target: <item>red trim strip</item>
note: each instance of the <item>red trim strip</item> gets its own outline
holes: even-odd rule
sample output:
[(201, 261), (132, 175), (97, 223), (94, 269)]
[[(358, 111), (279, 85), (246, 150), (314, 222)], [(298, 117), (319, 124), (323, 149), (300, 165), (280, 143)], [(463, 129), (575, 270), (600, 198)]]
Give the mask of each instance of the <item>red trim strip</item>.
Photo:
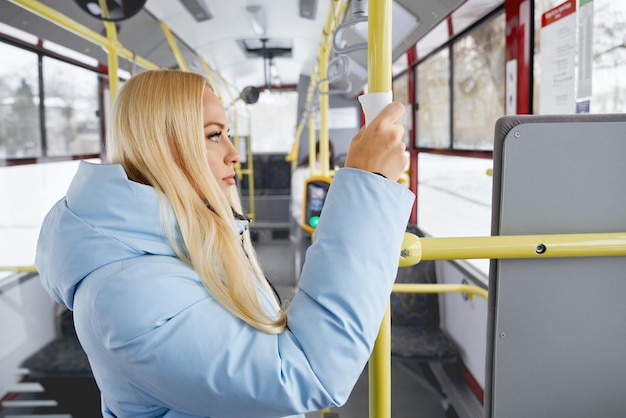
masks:
[(478, 400), (480, 401), (481, 405), (484, 405), (484, 393), (483, 389), (466, 367), (463, 365), (462, 374), (468, 385)]

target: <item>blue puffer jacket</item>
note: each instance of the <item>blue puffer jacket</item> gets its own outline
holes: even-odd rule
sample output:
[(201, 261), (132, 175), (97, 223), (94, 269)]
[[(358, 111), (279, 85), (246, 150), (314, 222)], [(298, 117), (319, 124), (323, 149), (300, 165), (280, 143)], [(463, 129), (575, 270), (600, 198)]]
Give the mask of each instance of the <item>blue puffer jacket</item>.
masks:
[[(129, 181), (121, 166), (82, 163), (66, 195), (47, 214), (39, 239), (35, 262), (43, 285), (55, 300), (73, 310), (78, 337), (89, 358), (102, 398), (102, 409), (104, 417), (169, 417), (255, 418), (292, 416), (343, 404), (368, 361), (398, 268), (399, 252), (414, 195), (402, 185), (367, 172), (344, 167), (335, 174), (313, 242), (307, 253), (299, 288), (288, 309), (288, 330), (276, 336), (260, 332), (233, 316), (212, 298), (193, 269), (177, 258), (164, 235), (159, 214), (159, 202), (154, 188)], [(270, 296), (259, 288), (259, 296), (270, 311)]]

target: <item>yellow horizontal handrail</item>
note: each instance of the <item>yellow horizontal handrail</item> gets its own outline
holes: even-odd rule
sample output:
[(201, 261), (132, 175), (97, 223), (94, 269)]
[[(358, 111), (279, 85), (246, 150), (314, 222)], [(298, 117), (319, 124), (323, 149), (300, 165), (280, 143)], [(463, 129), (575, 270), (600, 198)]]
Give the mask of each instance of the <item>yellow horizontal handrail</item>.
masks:
[(549, 235), (523, 235), (468, 237), (418, 237), (414, 234), (406, 233), (402, 248), (402, 254), (400, 258), (400, 266), (408, 266), (416, 264), (421, 260), (492, 259), (521, 258), (588, 257), (597, 256), (613, 256), (626, 255), (626, 232), (614, 233), (555, 234)]
[(33, 266), (28, 266), (24, 265), (22, 266), (0, 266), (0, 271), (19, 272), (31, 272), (36, 273), (37, 269)]
[[(406, 233), (401, 249), (400, 266), (407, 267), (418, 263), (422, 260), (491, 259), (530, 258), (584, 257), (599, 256), (626, 256), (626, 232), (608, 233), (490, 236), (484, 237), (421, 238), (411, 233)], [(370, 368), (369, 380), (370, 392), (370, 418), (390, 418), (391, 390), (389, 370), (382, 370), (382, 367)], [(402, 283), (393, 285), (393, 292), (429, 293), (450, 292), (459, 292), (478, 295), (486, 299), (489, 291), (472, 285), (463, 285)], [(388, 305), (370, 360), (383, 358), (390, 359), (390, 344), (391, 330), (389, 306)]]
[(138, 56), (133, 52), (124, 47), (118, 42), (113, 42), (110, 39), (71, 19), (54, 9), (36, 0), (9, 0), (50, 21), (71, 31), (96, 44), (109, 49), (113, 48), (122, 56), (137, 63), (139, 65), (147, 69), (158, 69), (159, 66), (143, 58)]
[(473, 295), (477, 295), (485, 299), (488, 299), (488, 291), (478, 286), (462, 284), (437, 284), (415, 283), (394, 283), (392, 290), (395, 293), (447, 293), (454, 292), (467, 293), (470, 297)]
[[(418, 237), (414, 234), (406, 233), (402, 248), (402, 254), (400, 258), (400, 265), (404, 267), (416, 264), (422, 260), (493, 259), (518, 258), (545, 258), (607, 256), (626, 256), (626, 231), (615, 233), (559, 234), (547, 235), (525, 235), (470, 237)], [(35, 266), (0, 266), (0, 271), (36, 271)], [(466, 290), (446, 290), (442, 288), (435, 292), (460, 291), (471, 293)], [(400, 289), (406, 284), (396, 284), (393, 289)], [(424, 292), (428, 291), (426, 287), (422, 287)]]

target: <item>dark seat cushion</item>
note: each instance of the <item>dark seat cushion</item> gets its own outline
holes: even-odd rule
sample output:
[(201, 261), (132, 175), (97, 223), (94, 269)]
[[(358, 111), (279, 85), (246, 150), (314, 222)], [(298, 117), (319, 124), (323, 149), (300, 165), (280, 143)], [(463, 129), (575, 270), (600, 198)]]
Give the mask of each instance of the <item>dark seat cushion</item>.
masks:
[(24, 361), (21, 366), (28, 369), (30, 378), (59, 377), (92, 377), (93, 375), (87, 357), (75, 335), (62, 336), (54, 340)]
[[(397, 293), (395, 292), (391, 295), (390, 302), (392, 325), (411, 326), (438, 327), (440, 322), (438, 299), (438, 294), (414, 293)], [(425, 260), (413, 266), (399, 268), (396, 279), (396, 283), (417, 283), (436, 284), (435, 262), (431, 260)]]
[(60, 336), (26, 359), (20, 366), (30, 370), (29, 377), (34, 378), (75, 377), (92, 377), (93, 375), (86, 355), (80, 344), (74, 328), (73, 313), (71, 310), (65, 310), (58, 318), (58, 324)]
[(394, 356), (405, 358), (409, 358), (413, 360), (430, 362), (433, 361), (445, 363), (452, 363), (457, 361), (459, 353), (456, 345), (440, 328), (436, 327), (402, 326), (392, 326), (391, 335), (391, 351)]
[[(455, 362), (459, 355), (457, 345), (440, 329), (439, 298), (438, 294), (420, 293), (394, 293), (390, 297), (391, 323), (391, 353), (395, 356), (421, 361)], [(435, 264), (434, 260), (424, 260), (413, 266), (399, 268), (396, 279), (396, 283), (414, 283), (437, 284)], [(415, 226), (409, 226), (406, 231), (419, 236), (424, 236)]]

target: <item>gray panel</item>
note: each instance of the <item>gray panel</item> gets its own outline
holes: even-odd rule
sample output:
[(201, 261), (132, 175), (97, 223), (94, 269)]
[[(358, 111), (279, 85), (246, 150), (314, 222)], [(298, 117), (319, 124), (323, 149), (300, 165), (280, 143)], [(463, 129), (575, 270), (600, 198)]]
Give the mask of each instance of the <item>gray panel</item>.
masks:
[[(626, 410), (626, 362), (624, 356), (626, 344), (626, 257), (577, 258), (508, 260), (493, 261), (490, 277), (490, 301), (485, 410), (488, 417), (623, 417)], [(514, 125), (502, 140), (497, 138), (494, 153), (494, 235), (613, 232), (626, 232), (626, 115), (586, 115), (566, 117), (513, 117), (499, 122), (496, 128), (496, 137), (503, 126)]]
[(396, 44), (393, 50), (392, 59), (394, 61), (403, 54), (419, 40), (456, 9), (467, 0), (434, 0), (426, 1), (404, 0), (395, 0), (416, 17), (419, 23), (413, 32), (409, 33), (406, 37)]
[(595, 122), (570, 124), (562, 123), (545, 123), (523, 124), (513, 129), (507, 136), (504, 143), (502, 200), (500, 234), (569, 232), (574, 233), (617, 231), (618, 226), (626, 230), (626, 136), (626, 123)]

